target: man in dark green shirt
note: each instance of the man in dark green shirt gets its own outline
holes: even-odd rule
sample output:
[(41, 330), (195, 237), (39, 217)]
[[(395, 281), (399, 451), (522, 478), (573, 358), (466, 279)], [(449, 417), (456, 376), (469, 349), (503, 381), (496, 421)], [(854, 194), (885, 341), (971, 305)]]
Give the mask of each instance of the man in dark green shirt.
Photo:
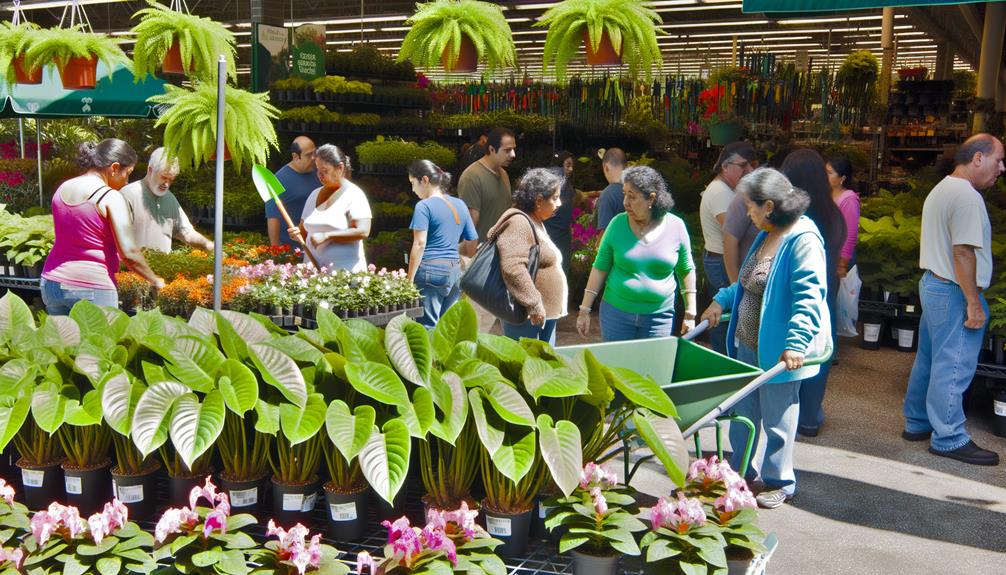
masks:
[(516, 141), (513, 132), (505, 128), (493, 128), (488, 137), (485, 155), (466, 169), (459, 179), (457, 188), (459, 197), (467, 205), (479, 236), (479, 241), (485, 241), (487, 232), (493, 227), (505, 210), (511, 207), (512, 202), (510, 180), (505, 169), (515, 159)]

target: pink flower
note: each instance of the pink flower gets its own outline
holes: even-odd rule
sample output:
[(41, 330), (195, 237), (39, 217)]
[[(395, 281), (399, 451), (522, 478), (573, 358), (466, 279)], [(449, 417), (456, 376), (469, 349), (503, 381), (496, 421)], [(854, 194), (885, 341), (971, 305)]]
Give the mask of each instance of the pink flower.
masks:
[(407, 562), (415, 555), (422, 551), (422, 545), (418, 529), (411, 527), (408, 518), (404, 516), (391, 523), (383, 520), (382, 525), (389, 530), (388, 540), (387, 543), (392, 546), (395, 555), (402, 554)]
[(659, 528), (668, 528), (683, 534), (693, 527), (701, 526), (706, 521), (706, 515), (701, 503), (698, 499), (689, 499), (679, 492), (677, 501), (669, 501), (662, 497), (658, 500), (658, 504), (650, 510), (651, 527), (655, 530)]
[(20, 569), (24, 556), (23, 550), (19, 548), (8, 549), (0, 548), (0, 565), (6, 562), (11, 562), (16, 569)]
[(371, 575), (377, 575), (377, 566), (373, 558), (367, 551), (360, 551), (357, 556), (357, 574), (363, 575), (365, 569), (369, 570)]
[(219, 530), (222, 534), (226, 533), (227, 525), (227, 515), (218, 508), (210, 512), (207, 516), (204, 523), (203, 534), (204, 537), (209, 537), (214, 530)]
[(602, 516), (606, 514), (608, 510), (607, 502), (602, 492), (600, 487), (593, 487), (590, 491), (594, 504), (595, 513)]
[(616, 475), (593, 462), (588, 462), (581, 473), (580, 486), (583, 489), (588, 490), (596, 486), (603, 488), (612, 487), (616, 485), (618, 480)]
[(470, 510), (466, 502), (462, 501), (460, 508), (456, 510), (443, 513), (443, 520), (447, 523), (454, 523), (463, 530), (467, 539), (473, 538), (476, 533), (476, 519), (478, 516), (478, 510)]
[(190, 491), (189, 502), (189, 509), (195, 509), (200, 498), (204, 498), (208, 500), (211, 506), (215, 506), (218, 498), (216, 487), (211, 480), (211, 476), (206, 476), (204, 487), (195, 487)]
[(30, 521), (31, 530), (39, 546), (44, 545), (52, 535), (61, 529), (65, 529), (71, 539), (75, 538), (82, 534), (87, 527), (86, 522), (80, 517), (78, 508), (71, 506), (65, 506), (53, 501), (46, 510), (35, 514)]
[(370, 273), (375, 273), (377, 270), (376, 265), (375, 265), (372, 263), (368, 265), (368, 268), (367, 268)]
[(725, 486), (736, 485), (742, 484), (746, 486), (744, 480), (730, 467), (728, 462), (724, 461), (720, 461), (716, 455), (712, 455), (707, 459), (699, 459), (692, 463), (689, 469), (687, 478), (690, 483), (700, 483), (703, 489), (707, 489), (715, 483), (721, 483)]
[(12, 486), (8, 485), (4, 479), (0, 478), (0, 499), (4, 500), (9, 504), (14, 503), (15, 491)]
[(428, 526), (422, 531), (422, 538), (427, 548), (433, 550), (439, 550), (445, 552), (449, 560), (455, 565), (457, 564), (457, 555), (455, 543), (447, 536), (443, 530), (432, 528)]
[(180, 533), (183, 526), (190, 529), (199, 521), (199, 515), (186, 507), (181, 508), (168, 508), (162, 515), (155, 528), (155, 540), (159, 543), (164, 542), (170, 534)]
[(32, 516), (30, 523), (32, 534), (40, 547), (45, 544), (59, 525), (58, 520), (50, 515), (47, 511), (41, 511)]
[[(723, 515), (732, 514), (746, 508), (757, 508), (757, 503), (755, 498), (747, 486), (742, 484), (741, 488), (729, 486), (724, 495), (715, 500), (714, 505), (717, 511)], [(729, 519), (729, 515), (725, 518)]]
[(276, 535), (280, 542), (278, 554), (281, 561), (288, 561), (295, 565), (301, 575), (305, 573), (308, 567), (320, 567), (321, 556), (320, 535), (316, 534), (311, 540), (310, 545), (306, 544), (306, 538), (309, 533), (308, 529), (299, 523), (288, 531), (276, 525), (272, 519), (268, 523), (267, 536)]

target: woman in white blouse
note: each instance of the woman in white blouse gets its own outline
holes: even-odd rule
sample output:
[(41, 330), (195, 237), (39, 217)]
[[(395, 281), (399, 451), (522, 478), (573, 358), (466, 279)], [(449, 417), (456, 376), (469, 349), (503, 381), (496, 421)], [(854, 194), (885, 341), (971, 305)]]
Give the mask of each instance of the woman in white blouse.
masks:
[(306, 202), (299, 227), (289, 229), (291, 238), (305, 245), (321, 266), (330, 269), (344, 269), (354, 272), (365, 271), (367, 267), (362, 241), (370, 234), (372, 214), (367, 198), (362, 190), (347, 179), (351, 172), (350, 159), (338, 147), (327, 143), (316, 150), (317, 175), (323, 186), (311, 192)]

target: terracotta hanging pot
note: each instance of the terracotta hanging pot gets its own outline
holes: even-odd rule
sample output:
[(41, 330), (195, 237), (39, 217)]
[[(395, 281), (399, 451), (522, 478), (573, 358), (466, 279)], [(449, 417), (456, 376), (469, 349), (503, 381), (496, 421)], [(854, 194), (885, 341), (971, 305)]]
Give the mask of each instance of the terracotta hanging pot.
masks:
[[(224, 161), (230, 161), (232, 158), (227, 144), (225, 144), (224, 151)], [(215, 151), (210, 154), (210, 161), (217, 161), (217, 155)], [(214, 149), (215, 150), (215, 146)]]
[(13, 63), (15, 71), (16, 83), (21, 84), (41, 84), (42, 81), (43, 67), (41, 66), (29, 73), (24, 63), (24, 55), (22, 54), (15, 59)]
[(612, 44), (611, 38), (606, 30), (603, 33), (596, 53), (592, 48), (589, 36), (589, 32), (585, 26), (583, 34), (587, 58), (587, 64), (594, 66), (616, 66), (621, 65), (622, 60), (620, 54), (616, 52)]
[(96, 73), (98, 60), (96, 56), (88, 57), (72, 57), (67, 62), (59, 71), (63, 87), (68, 90), (93, 89), (96, 87), (97, 75)]
[(162, 63), (162, 73), (167, 74), (180, 75), (184, 75), (185, 71), (180, 51), (180, 45), (176, 40), (171, 46), (167, 52)]
[(464, 73), (469, 73), (477, 71), (478, 61), (478, 54), (473, 42), (467, 35), (462, 34), (461, 47), (458, 58), (454, 67), (449, 66), (449, 57), (453, 49), (452, 43), (449, 43), (442, 53), (442, 64), (447, 72)]

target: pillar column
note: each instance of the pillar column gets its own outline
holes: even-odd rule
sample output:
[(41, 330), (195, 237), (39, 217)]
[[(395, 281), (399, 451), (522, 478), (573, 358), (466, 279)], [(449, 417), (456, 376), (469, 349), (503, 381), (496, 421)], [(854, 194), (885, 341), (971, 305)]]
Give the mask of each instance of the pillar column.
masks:
[(254, 91), (266, 91), (270, 80), (267, 67), (270, 65), (268, 52), (262, 54), (258, 48), (259, 33), (258, 24), (282, 27), (285, 21), (285, 17), (289, 15), (289, 4), (285, 4), (280, 0), (250, 0), (250, 14), (249, 18), (251, 25), (251, 85)]
[(881, 45), (883, 53), (881, 66), (880, 85), (880, 103), (886, 106), (888, 103), (894, 64), (894, 10), (891, 6), (883, 8)]
[[(998, 78), (1002, 63), (1002, 59), (1004, 35), (1004, 25), (1006, 25), (1006, 4), (999, 2), (987, 2), (986, 6), (978, 76), (977, 97), (981, 99), (995, 99), (999, 83)], [(975, 134), (986, 130), (986, 119), (985, 114), (975, 113), (972, 129)]]
[(289, 6), (290, 5), (278, 0), (250, 0), (250, 21), (253, 23), (260, 23), (278, 26), (282, 26), (285, 18), (288, 14)]
[(936, 67), (934, 71), (934, 79), (939, 80), (950, 80), (953, 76), (954, 52), (947, 42), (938, 45), (937, 52)]

